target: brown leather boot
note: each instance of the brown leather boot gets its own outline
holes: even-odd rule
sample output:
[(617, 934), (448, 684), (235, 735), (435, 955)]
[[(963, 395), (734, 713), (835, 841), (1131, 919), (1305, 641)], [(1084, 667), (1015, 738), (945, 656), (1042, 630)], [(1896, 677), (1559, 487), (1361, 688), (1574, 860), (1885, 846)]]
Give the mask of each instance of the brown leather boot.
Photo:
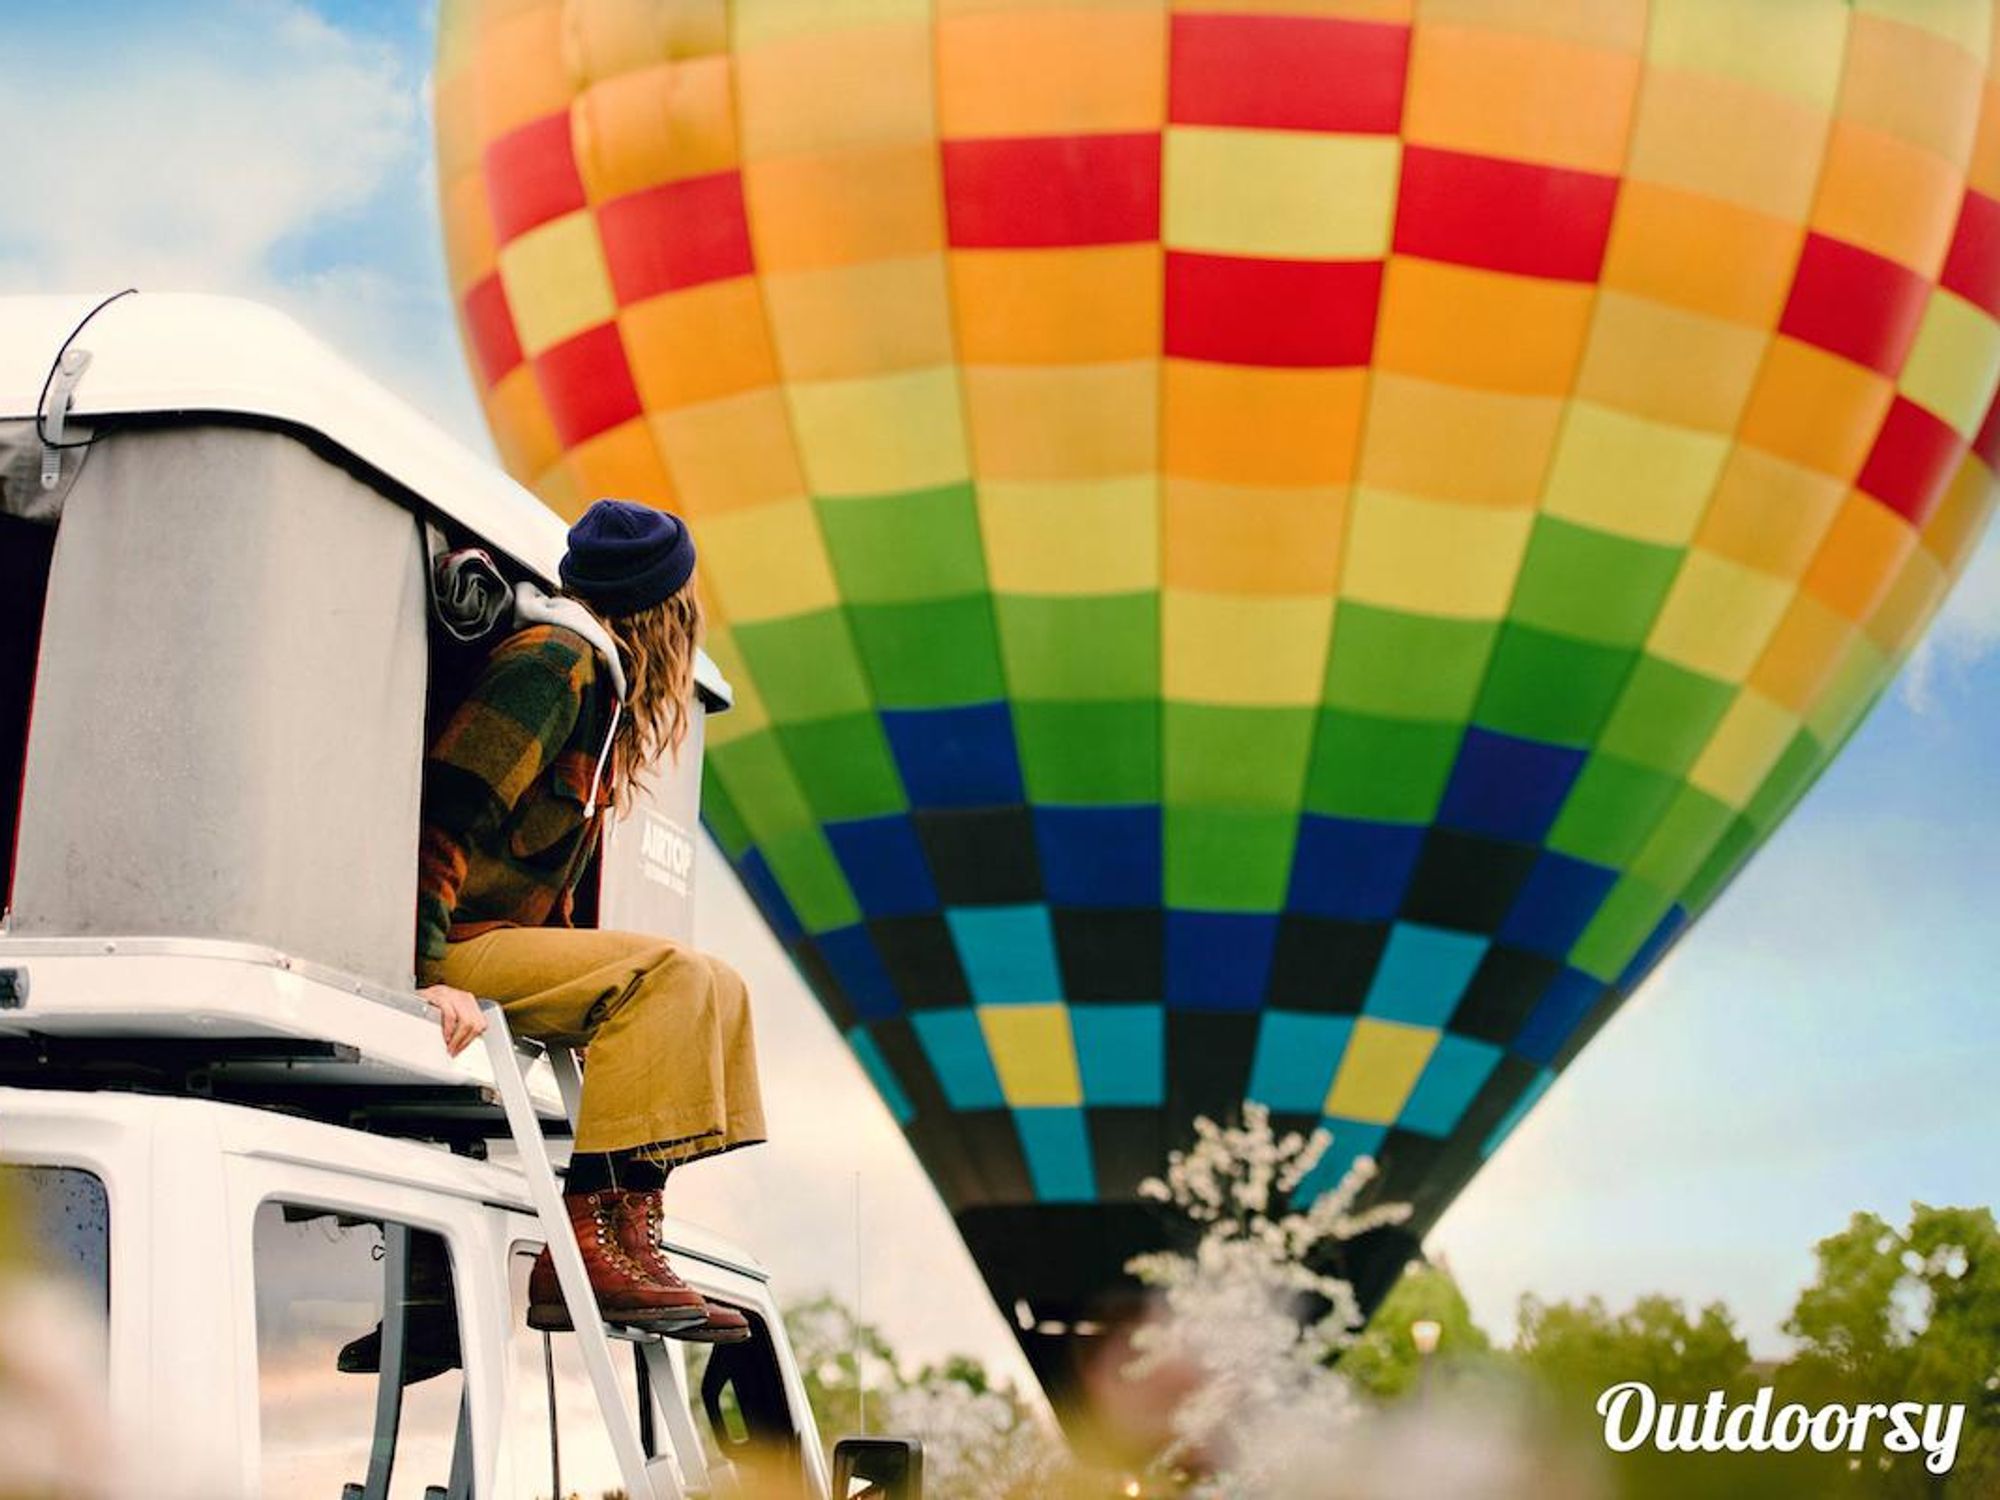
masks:
[[(672, 1284), (657, 1283), (622, 1247), (617, 1216), (623, 1194), (610, 1190), (591, 1194), (565, 1194), (564, 1201), (602, 1317), (609, 1323), (661, 1332), (706, 1322), (706, 1306), (700, 1294), (677, 1280)], [(570, 1331), (573, 1327), (550, 1253), (545, 1247), (534, 1263), (529, 1279), (528, 1326), (539, 1331)]]
[[(662, 1197), (658, 1191), (620, 1190), (621, 1200), (613, 1211), (620, 1248), (654, 1281), (663, 1286), (687, 1287), (665, 1255), (662, 1241), (663, 1217)], [(703, 1299), (705, 1318), (680, 1327), (659, 1330), (668, 1336), (687, 1341), (715, 1344), (745, 1342), (752, 1334), (746, 1317), (735, 1309)]]

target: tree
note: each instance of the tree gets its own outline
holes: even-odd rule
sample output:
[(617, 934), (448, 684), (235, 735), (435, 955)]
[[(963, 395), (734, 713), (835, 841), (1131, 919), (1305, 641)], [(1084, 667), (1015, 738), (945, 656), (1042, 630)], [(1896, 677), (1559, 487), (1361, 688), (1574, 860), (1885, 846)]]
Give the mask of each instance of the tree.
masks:
[(1440, 1336), (1433, 1356), (1434, 1376), (1457, 1375), (1495, 1367), (1491, 1338), (1474, 1322), (1468, 1303), (1447, 1265), (1412, 1262), (1375, 1310), (1367, 1326), (1341, 1359), (1339, 1369), (1361, 1389), (1380, 1399), (1393, 1399), (1415, 1388), (1426, 1360), (1417, 1350), (1412, 1328), (1425, 1319), (1439, 1324)]
[(1527, 1294), (1520, 1301), (1515, 1355), (1524, 1369), (1559, 1392), (1592, 1396), (1619, 1382), (1637, 1380), (1647, 1383), (1663, 1401), (1701, 1400), (1719, 1389), (1732, 1401), (1743, 1398), (1755, 1384), (1750, 1353), (1725, 1304), (1711, 1303), (1691, 1319), (1681, 1301), (1658, 1295), (1641, 1296), (1623, 1313), (1611, 1313), (1597, 1296), (1580, 1303), (1549, 1303)]
[(1856, 1213), (1844, 1230), (1817, 1243), (1815, 1281), (1802, 1292), (1784, 1329), (1801, 1343), (1798, 1352), (1777, 1374), (1782, 1396), (1810, 1403), (1909, 1401), (1967, 1406), (1955, 1468), (1942, 1485), (1922, 1468), (1922, 1455), (1888, 1456), (1871, 1476), (1866, 1492), (1886, 1496), (1993, 1493), (2000, 1485), (2000, 1231), (1989, 1208), (1937, 1208), (1913, 1203), (1909, 1229), (1900, 1232), (1874, 1213)]
[(847, 1306), (828, 1294), (789, 1306), (782, 1315), (819, 1429), (828, 1441), (867, 1430), (871, 1413), (878, 1415), (874, 1402), (902, 1383), (893, 1350), (875, 1325), (859, 1321)]
[(1847, 1456), (1810, 1452), (1663, 1452), (1650, 1443), (1618, 1456), (1602, 1452), (1602, 1421), (1595, 1404), (1605, 1389), (1628, 1381), (1645, 1382), (1661, 1402), (1706, 1404), (1712, 1392), (1721, 1391), (1728, 1407), (1752, 1399), (1762, 1378), (1727, 1306), (1715, 1301), (1691, 1315), (1680, 1300), (1651, 1294), (1614, 1313), (1596, 1296), (1580, 1302), (1546, 1302), (1528, 1295), (1520, 1303), (1514, 1360), (1541, 1387), (1553, 1410), (1577, 1438), (1598, 1450), (1623, 1500), (1687, 1500), (1696, 1496), (1731, 1500), (1788, 1500), (1807, 1495), (1829, 1500), (1849, 1481)]

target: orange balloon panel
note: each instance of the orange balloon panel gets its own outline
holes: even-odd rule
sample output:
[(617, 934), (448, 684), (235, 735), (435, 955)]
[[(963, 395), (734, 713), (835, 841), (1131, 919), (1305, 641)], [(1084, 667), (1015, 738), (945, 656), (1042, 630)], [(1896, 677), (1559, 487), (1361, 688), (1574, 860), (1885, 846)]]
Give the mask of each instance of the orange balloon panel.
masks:
[(711, 748), (707, 821), (915, 1142), (996, 1283), (1042, 1305), (1017, 1208), (1126, 1203), (1193, 1115), (1253, 1096), (1336, 1140), (1315, 1188), (1368, 1152), (1425, 1225), (1825, 766), (1932, 613), (1989, 509), (2000, 359), (2000, 141), (1988, 3), (1690, 0), (1021, 4), (888, 0), (498, 0), (446, 5), (436, 94), (446, 230), (470, 357), (507, 463), (566, 515), (604, 491), (644, 497), (694, 519), (720, 656), (742, 692)]

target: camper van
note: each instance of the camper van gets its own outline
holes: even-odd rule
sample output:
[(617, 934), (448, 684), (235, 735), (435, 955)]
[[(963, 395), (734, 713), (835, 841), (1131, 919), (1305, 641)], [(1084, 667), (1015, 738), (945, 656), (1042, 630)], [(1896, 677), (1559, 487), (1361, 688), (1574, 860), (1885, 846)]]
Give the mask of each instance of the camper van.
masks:
[[(708, 1348), (607, 1329), (592, 1316), (553, 1336), (525, 1327), (527, 1268), (549, 1243), (572, 1310), (591, 1305), (557, 1184), (577, 1082), (575, 1059), (516, 1045), (495, 1008), (485, 1046), (448, 1058), (433, 1014), (413, 992), (414, 894), (424, 744), (483, 649), (438, 608), (435, 559), (482, 548), (505, 586), (552, 587), (565, 527), (534, 498), (278, 315), (228, 298), (127, 294), (0, 299), (0, 1200), (101, 1318), (75, 1332), (100, 1367), (109, 1432), (138, 1455), (150, 1495), (445, 1499), (916, 1496), (922, 1453), (889, 1439), (842, 1443), (828, 1466), (767, 1274), (749, 1252), (692, 1224), (668, 1221), (665, 1243), (688, 1281), (753, 1325), (749, 1342)], [(698, 722), (678, 763), (606, 837), (576, 920), (685, 938), (691, 926), (701, 755)], [(456, 1327), (456, 1364), (408, 1334), (420, 1319)], [(705, 657), (697, 677), (704, 714), (727, 710), (730, 687)]]

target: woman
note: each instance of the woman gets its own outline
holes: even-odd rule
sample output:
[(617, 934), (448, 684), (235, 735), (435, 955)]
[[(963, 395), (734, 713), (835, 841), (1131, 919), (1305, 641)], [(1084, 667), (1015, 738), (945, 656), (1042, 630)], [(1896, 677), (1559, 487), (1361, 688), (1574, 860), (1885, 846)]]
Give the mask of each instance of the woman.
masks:
[[(454, 1056), (485, 1031), (476, 996), (501, 1002), (515, 1035), (589, 1049), (565, 1201), (605, 1320), (705, 1342), (737, 1342), (750, 1334), (742, 1314), (707, 1302), (675, 1273), (659, 1246), (660, 1192), (672, 1167), (764, 1139), (751, 1019), (744, 981), (723, 962), (664, 938), (570, 927), (575, 887), (595, 850), (606, 811), (623, 813), (650, 767), (677, 754), (689, 728), (700, 612), (692, 583), (695, 544), (679, 518), (629, 501), (599, 499), (572, 528), (561, 570), (564, 595), (590, 611), (575, 628), (537, 623), (503, 640), (432, 746), (426, 766), (419, 894), (418, 975)], [(571, 1326), (546, 1249), (531, 1273), (529, 1325), (545, 1329)], [(616, 645), (600, 660), (597, 624)]]

